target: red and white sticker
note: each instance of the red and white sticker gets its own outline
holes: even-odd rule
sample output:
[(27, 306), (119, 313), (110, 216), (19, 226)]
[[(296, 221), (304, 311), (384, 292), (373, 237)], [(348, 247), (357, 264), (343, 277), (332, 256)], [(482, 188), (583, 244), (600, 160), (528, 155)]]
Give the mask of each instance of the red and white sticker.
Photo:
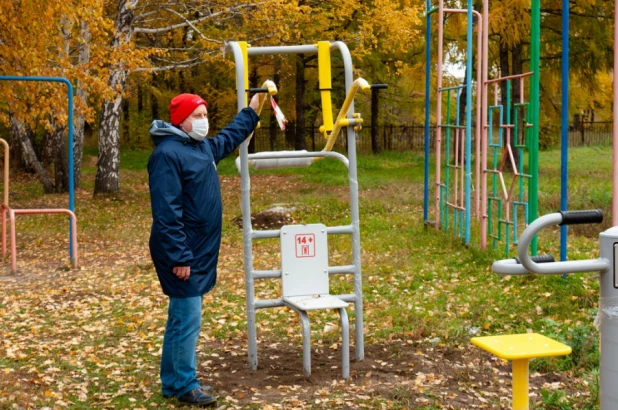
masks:
[(316, 256), (315, 251), (315, 234), (298, 234), (295, 236), (296, 258), (308, 258)]

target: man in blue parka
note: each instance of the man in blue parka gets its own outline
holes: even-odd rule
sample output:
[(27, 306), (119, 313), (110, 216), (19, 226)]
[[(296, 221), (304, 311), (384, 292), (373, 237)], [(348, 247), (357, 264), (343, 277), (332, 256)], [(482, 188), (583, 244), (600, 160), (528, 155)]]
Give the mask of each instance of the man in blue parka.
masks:
[(208, 132), (207, 103), (199, 96), (192, 94), (182, 94), (172, 99), (170, 106), (171, 124), (158, 120), (154, 120), (149, 130), (156, 147), (149, 159), (148, 168), (153, 222), (149, 244), (152, 259), (163, 291), (169, 298), (168, 318), (163, 343), (160, 374), (163, 395), (167, 397), (176, 396), (181, 403), (202, 406), (214, 405), (216, 398), (207, 393), (196, 376), (196, 347), (201, 325), (202, 296), (214, 287), (216, 280), (216, 270), (220, 245), (222, 221), (222, 205), (217, 163), (236, 149), (255, 129), (259, 118), (256, 112), (259, 102), (257, 94), (252, 99), (249, 106), (238, 113), (229, 126), (212, 138), (205, 138)]

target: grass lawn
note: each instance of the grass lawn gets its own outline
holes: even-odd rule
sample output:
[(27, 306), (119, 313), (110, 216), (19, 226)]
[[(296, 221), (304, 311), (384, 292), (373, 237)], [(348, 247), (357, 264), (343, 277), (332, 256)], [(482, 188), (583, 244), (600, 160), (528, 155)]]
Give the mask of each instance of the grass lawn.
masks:
[[(203, 328), (198, 349), (198, 376), (216, 389), (222, 407), (243, 409), (344, 408), (424, 409), (507, 408), (510, 402), (510, 364), (494, 358), (469, 343), (472, 336), (536, 331), (570, 345), (574, 353), (564, 358), (541, 359), (531, 362), (531, 404), (537, 409), (595, 409), (598, 396), (598, 334), (593, 325), (598, 305), (598, 274), (578, 274), (567, 277), (499, 277), (491, 272), (491, 262), (504, 256), (497, 251), (480, 251), (475, 237), (468, 248), (458, 239), (423, 226), (423, 159), (419, 154), (390, 152), (377, 156), (361, 156), (358, 167), (359, 176), (366, 360), (351, 363), (351, 378), (340, 380), (340, 336), (337, 313), (328, 311), (312, 312), (313, 376), (302, 377), (302, 339), (297, 314), (286, 308), (258, 310), (259, 369), (252, 373), (247, 364), (242, 234), (235, 221), (240, 215), (239, 178), (231, 158), (223, 161), (219, 168), (224, 204), (224, 228), (216, 289), (204, 298)], [(76, 193), (80, 266), (76, 271), (69, 267), (66, 219), (59, 216), (20, 216), (17, 223), (18, 274), (11, 274), (7, 257), (0, 273), (0, 408), (143, 409), (178, 408), (178, 402), (161, 397), (158, 376), (161, 343), (166, 319), (167, 298), (162, 294), (148, 252), (148, 238), (151, 221), (146, 166), (149, 151), (123, 152), (121, 160), (121, 193), (114, 197), (92, 199), (96, 159), (87, 149), (83, 172), (83, 188)], [(333, 160), (321, 160), (307, 169), (252, 172), (253, 213), (261, 212), (281, 203), (292, 208), (288, 216), (298, 223), (322, 222), (328, 225), (349, 224), (347, 178), (344, 166)], [(571, 209), (603, 208), (608, 213), (611, 201), (611, 147), (572, 149), (570, 155)], [(21, 174), (12, 176), (11, 205), (19, 207), (67, 207), (65, 195), (44, 195), (34, 175)], [(559, 151), (541, 152), (540, 214), (556, 211), (559, 204)], [(598, 232), (609, 224), (573, 230), (569, 243), (569, 259), (598, 257)], [(278, 241), (266, 240), (255, 244), (255, 269), (279, 269)], [(331, 264), (351, 264), (349, 237), (329, 237)], [(558, 253), (558, 230), (549, 230), (540, 236), (539, 253)], [(256, 283), (257, 298), (277, 298), (280, 294), (278, 280), (264, 280)], [(352, 293), (348, 276), (331, 278), (332, 293)], [(353, 309), (349, 309), (350, 323), (354, 323)]]

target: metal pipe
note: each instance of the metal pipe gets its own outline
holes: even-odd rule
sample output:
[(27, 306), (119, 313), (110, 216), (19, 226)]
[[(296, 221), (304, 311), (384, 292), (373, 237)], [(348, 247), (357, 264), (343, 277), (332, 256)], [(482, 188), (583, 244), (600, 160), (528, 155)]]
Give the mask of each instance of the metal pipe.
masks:
[(255, 309), (261, 309), (279, 307), (286, 306), (282, 300), (283, 299), (274, 299), (272, 300), (256, 300), (254, 303)]
[[(442, 120), (441, 115), (442, 104), (441, 103), (442, 97), (439, 91), (437, 92), (436, 111), (436, 135), (435, 150), (436, 154), (435, 197), (435, 230), (438, 231), (440, 224), (440, 195), (441, 173), (441, 125)], [(443, 27), (444, 23), (443, 0), (439, 0), (438, 11), (438, 38), (437, 61), (437, 91), (442, 87), (442, 64), (443, 42)]]
[(487, 84), (493, 84), (498, 83), (503, 81), (507, 81), (515, 79), (525, 78), (526, 77), (533, 76), (534, 72), (530, 71), (525, 73), (513, 75), (505, 76), (489, 80), (486, 81)]
[(328, 270), (329, 275), (340, 274), (353, 274), (357, 273), (355, 271), (356, 267), (353, 265), (346, 265), (344, 266), (339, 266), (329, 267)]
[[(562, 82), (561, 86), (562, 90), (561, 131), (561, 191), (560, 210), (565, 212), (568, 208), (568, 129), (569, 107), (569, 24), (569, 0), (562, 0), (562, 61), (561, 66)], [(567, 257), (567, 225), (560, 226), (560, 261), (566, 261)]]
[(271, 270), (269, 271), (253, 271), (252, 274), (253, 278), (256, 279), (276, 278), (280, 278), (282, 274), (282, 270)]
[(4, 177), (3, 181), (4, 189), (3, 201), (1, 210), (2, 214), (2, 227), (1, 225), (2, 233), (2, 252), (3, 258), (6, 257), (6, 213), (9, 206), (9, 148), (8, 144), (5, 140), (0, 138), (0, 142), (4, 148)]
[(8, 144), (5, 139), (0, 138), (0, 142), (4, 149), (4, 178), (3, 183), (4, 187), (3, 198), (3, 205), (9, 206), (9, 149), (10, 149)]
[(339, 308), (340, 318), (340, 322), (342, 330), (342, 378), (347, 379), (350, 374), (349, 351), (349, 321), (346, 309), (344, 308)]
[[(533, 74), (531, 82), (530, 99), (530, 105), (532, 113), (533, 123), (532, 137), (530, 142), (529, 157), (529, 168), (531, 176), (528, 187), (528, 199), (529, 205), (528, 224), (538, 218), (538, 202), (539, 180), (538, 155), (540, 120), (540, 0), (532, 0), (531, 13), (531, 36), (530, 59), (530, 67)], [(537, 239), (533, 238), (531, 251), (533, 255), (537, 255)]]
[(431, 10), (431, 0), (427, 0), (426, 35), (425, 60), (425, 116), (424, 139), (425, 143), (424, 152), (424, 183), (423, 206), (423, 218), (424, 222), (427, 222), (429, 217), (429, 175), (430, 153), (430, 95), (431, 89), (430, 85), (431, 81)]
[[(328, 136), (327, 142), (323, 150), (324, 151), (331, 151), (336, 141), (338, 135), (342, 127), (342, 121), (346, 116), (352, 119), (354, 112), (354, 98), (358, 89), (365, 91), (371, 88), (368, 82), (362, 78), (358, 78), (350, 84), (346, 84), (346, 97), (335, 122), (332, 132)], [(354, 127), (347, 125), (348, 133), (351, 129), (354, 134)], [(356, 145), (356, 141), (354, 141), (354, 146)]]
[(487, 162), (487, 138), (488, 128), (487, 128), (488, 114), (488, 31), (489, 11), (488, 0), (483, 0), (483, 34), (482, 57), (482, 69), (481, 98), (481, 169), (482, 173), (481, 178), (481, 207), (480, 211), (481, 215), (480, 227), (481, 235), (481, 249), (485, 250), (487, 239), (487, 204), (488, 200), (487, 187), (487, 176), (486, 172)]
[(327, 233), (330, 234), (350, 234), (354, 233), (354, 227), (351, 225), (347, 225), (343, 226), (327, 227)]
[(11, 268), (14, 273), (17, 269), (16, 260), (16, 252), (17, 254), (16, 241), (15, 216), (18, 215), (29, 215), (52, 214), (64, 214), (68, 215), (71, 222), (70, 242), (72, 258), (70, 258), (74, 269), (78, 267), (77, 238), (77, 232), (76, 228), (77, 222), (75, 214), (71, 210), (54, 208), (50, 209), (12, 209), (7, 207), (8, 211), (11, 228), (10, 242), (11, 254)]
[[(473, 15), (477, 18), (477, 83), (476, 108), (475, 147), (475, 166), (476, 171), (475, 180), (475, 196), (474, 200), (475, 206), (475, 213), (479, 219), (481, 216), (480, 196), (481, 192), (481, 135), (482, 129), (481, 125), (482, 107), (482, 95), (483, 91), (482, 82), (482, 68), (483, 34), (484, 24), (482, 15), (477, 10), (472, 10)], [(468, 13), (468, 10), (462, 9), (445, 9), (444, 12), (453, 13)], [(469, 96), (472, 90), (467, 90)], [(471, 38), (471, 33), (469, 33), (469, 38)], [(469, 84), (469, 78), (466, 83)], [(469, 26), (472, 24), (468, 22)]]
[[(311, 160), (328, 157), (337, 159), (341, 162), (348, 168), (349, 166), (349, 161), (345, 156), (337, 152), (329, 151), (321, 151), (317, 152), (307, 151), (276, 151), (274, 152), (264, 152), (249, 154), (248, 158), (249, 164), (255, 168), (273, 168), (277, 166), (276, 161), (267, 161), (267, 160), (307, 158)], [(237, 160), (236, 164), (238, 169), (241, 161)], [(294, 165), (292, 161), (287, 165)], [(309, 161), (306, 166), (311, 165)]]
[[(253, 268), (252, 246), (251, 241), (252, 234), (250, 200), (250, 178), (247, 164), (248, 150), (248, 142), (244, 141), (240, 146), (241, 168), (241, 205), (243, 220), (243, 238), (244, 260), (247, 317), (248, 337), (248, 358), (251, 370), (256, 370), (258, 365), (257, 348), (257, 336), (255, 316), (257, 305), (255, 301), (254, 288), (254, 282), (252, 274)], [(236, 42), (227, 42), (225, 49), (232, 52), (234, 58), (236, 75), (237, 107), (238, 113), (246, 106), (246, 91), (249, 87), (245, 80), (248, 70), (246, 66), (247, 44)]]
[[(318, 52), (318, 48), (314, 45), (299, 45), (295, 46), (277, 46), (255, 47), (250, 47), (247, 51), (249, 56), (260, 55), (287, 54), (315, 54)], [(230, 43), (229, 42), (227, 46), (228, 48)]]
[[(360, 361), (364, 359), (364, 328), (363, 309), (362, 286), (361, 254), (360, 249), (360, 228), (358, 194), (358, 182), (356, 152), (356, 133), (353, 126), (347, 126), (348, 150), (348, 158), (351, 164), (348, 168), (348, 173), (350, 192), (350, 208), (352, 232), (352, 262), (356, 268), (353, 283), (355, 298), (354, 304), (355, 310), (355, 330), (356, 360)], [(344, 64), (344, 68), (346, 95), (350, 94), (351, 89), (353, 85), (353, 70), (352, 59), (348, 48), (343, 42), (337, 41), (332, 44), (340, 50)], [(348, 117), (352, 118), (354, 113), (354, 101), (352, 100), (348, 109)]]
[(472, 1), (468, 0), (467, 21), (467, 45), (466, 78), (466, 108), (467, 106), (466, 115), (465, 164), (465, 206), (466, 210), (465, 215), (465, 232), (464, 243), (470, 244), (470, 233), (471, 211), (470, 203), (471, 201), (471, 141), (472, 131), (471, 127), (472, 119), (471, 115), (472, 109), (472, 52), (473, 48), (472, 39), (473, 17), (472, 8)]
[(533, 273), (550, 274), (561, 274), (567, 272), (581, 272), (602, 271), (609, 268), (608, 260), (600, 259), (581, 260), (564, 262), (534, 263), (528, 254), (528, 249), (538, 232), (542, 229), (549, 226), (562, 224), (563, 220), (563, 215), (559, 213), (552, 213), (536, 219), (525, 229), (520, 238), (517, 250), (519, 259), (524, 268)]
[[(45, 82), (61, 82), (67, 86), (67, 97), (68, 101), (67, 108), (68, 122), (67, 120), (68, 138), (68, 168), (69, 172), (68, 179), (69, 201), (69, 210), (74, 213), (75, 211), (74, 186), (74, 158), (73, 103), (73, 88), (71, 82), (65, 78), (59, 77), (18, 76), (0, 76), (0, 81), (22, 81)], [(72, 259), (76, 256), (72, 254), (73, 245), (72, 244), (73, 240), (72, 233), (74, 229), (71, 225), (69, 225), (70, 258)], [(69, 219), (69, 224), (71, 224), (71, 219)]]

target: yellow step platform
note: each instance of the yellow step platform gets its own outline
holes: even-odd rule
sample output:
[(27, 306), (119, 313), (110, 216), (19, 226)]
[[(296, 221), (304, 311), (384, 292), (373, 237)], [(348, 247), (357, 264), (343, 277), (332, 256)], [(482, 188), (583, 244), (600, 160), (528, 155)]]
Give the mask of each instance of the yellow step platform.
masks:
[(512, 361), (513, 385), (513, 410), (529, 410), (529, 383), (528, 364), (530, 359), (543, 357), (558, 356), (563, 356), (571, 353), (570, 347), (547, 337), (536, 333), (523, 334), (477, 337), (470, 339), (473, 344), (503, 359)]

